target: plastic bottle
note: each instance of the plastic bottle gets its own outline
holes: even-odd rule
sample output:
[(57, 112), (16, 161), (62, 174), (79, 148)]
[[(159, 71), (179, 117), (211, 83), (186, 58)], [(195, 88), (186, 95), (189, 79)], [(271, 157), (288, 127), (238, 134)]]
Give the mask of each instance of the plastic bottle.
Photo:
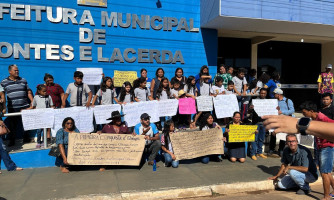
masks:
[(156, 171), (156, 160), (154, 160), (153, 167), (153, 171)]

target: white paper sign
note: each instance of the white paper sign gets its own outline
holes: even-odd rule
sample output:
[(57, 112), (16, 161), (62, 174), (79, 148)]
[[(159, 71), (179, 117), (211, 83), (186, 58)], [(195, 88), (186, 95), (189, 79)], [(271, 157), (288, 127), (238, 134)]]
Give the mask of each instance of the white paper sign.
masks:
[(253, 99), (252, 102), (254, 106), (254, 109), (258, 116), (271, 115), (278, 115), (278, 109), (277, 111), (278, 101), (275, 99)]
[(63, 120), (67, 117), (70, 117), (74, 119), (76, 127), (77, 127), (80, 132), (85, 133), (89, 133), (93, 131), (94, 130), (93, 123), (93, 109), (89, 109), (85, 107), (70, 107), (72, 108), (55, 109), (54, 112), (54, 130), (57, 131), (62, 127)]
[(175, 116), (177, 114), (178, 106), (178, 100), (176, 99), (167, 99), (169, 100), (164, 100), (158, 101), (158, 107), (159, 115), (160, 117), (169, 116)]
[(22, 114), (22, 121), (24, 129), (25, 130), (30, 130), (46, 128), (52, 128), (54, 123), (54, 109), (50, 108), (45, 108), (47, 109), (37, 109), (27, 110), (23, 110), (21, 114)]
[(102, 68), (77, 68), (77, 71), (81, 71), (84, 75), (83, 79), (83, 83), (86, 83), (88, 85), (100, 85), (101, 83), (102, 76), (103, 70)]
[(212, 111), (213, 109), (213, 97), (211, 96), (198, 96), (200, 97), (196, 97), (197, 107), (198, 111)]
[(219, 119), (221, 118), (232, 117), (234, 112), (239, 111), (239, 108), (237, 99), (236, 95), (232, 94), (230, 95), (219, 95), (214, 98), (214, 106), (217, 118)]
[(150, 115), (151, 117), (150, 122), (157, 122), (161, 119), (159, 119), (158, 106), (159, 105), (157, 101), (147, 101), (145, 102), (129, 103), (125, 105), (123, 105), (123, 113), (125, 114), (124, 118), (127, 123), (129, 127), (135, 126), (136, 124), (140, 123), (140, 118), (141, 114), (146, 113)]
[(118, 111), (121, 112), (121, 105), (117, 104), (112, 104), (108, 105), (98, 105), (93, 108), (96, 124), (105, 124), (110, 123), (111, 120), (105, 120), (111, 117), (111, 113), (114, 111)]

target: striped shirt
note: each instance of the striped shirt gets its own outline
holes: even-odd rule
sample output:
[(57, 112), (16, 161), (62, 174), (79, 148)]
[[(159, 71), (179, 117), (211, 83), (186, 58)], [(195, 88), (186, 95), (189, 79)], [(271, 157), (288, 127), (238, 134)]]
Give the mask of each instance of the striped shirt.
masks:
[(22, 109), (28, 108), (30, 105), (28, 97), (28, 91), (31, 90), (28, 85), (27, 81), (24, 78), (18, 77), (16, 81), (12, 80), (8, 77), (1, 81), (1, 85), (7, 95), (7, 103), (8, 111), (11, 112), (18, 112)]

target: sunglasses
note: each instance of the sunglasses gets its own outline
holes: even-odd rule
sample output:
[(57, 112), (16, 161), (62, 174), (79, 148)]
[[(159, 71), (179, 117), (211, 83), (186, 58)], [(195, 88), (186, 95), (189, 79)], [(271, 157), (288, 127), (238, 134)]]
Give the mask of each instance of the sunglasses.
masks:
[(74, 123), (68, 122), (65, 124), (72, 124)]
[(149, 118), (145, 118), (141, 120), (147, 121), (151, 119)]

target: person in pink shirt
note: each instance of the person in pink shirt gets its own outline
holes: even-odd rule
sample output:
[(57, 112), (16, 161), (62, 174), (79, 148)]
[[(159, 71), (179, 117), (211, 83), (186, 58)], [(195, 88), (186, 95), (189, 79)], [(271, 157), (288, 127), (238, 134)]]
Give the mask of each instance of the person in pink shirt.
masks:
[(321, 94), (328, 93), (333, 94), (333, 82), (334, 84), (333, 74), (331, 73), (332, 67), (331, 63), (330, 65), (329, 63), (326, 68), (326, 71), (321, 73), (320, 73), (317, 83), (318, 81), (318, 93)]
[[(331, 197), (334, 197), (334, 191), (330, 192), (330, 188), (331, 186), (333, 190), (334, 189), (334, 180), (331, 173), (333, 168), (334, 156), (334, 143), (325, 139), (320, 138), (316, 136), (316, 143), (318, 151), (319, 166), (319, 170), (321, 174), (323, 180), (324, 196), (324, 200), (331, 199)], [(322, 113), (317, 111), (317, 107), (315, 103), (308, 101), (301, 104), (300, 108), (301, 108), (304, 116), (307, 117), (311, 118), (312, 120), (326, 122), (334, 123), (334, 120), (330, 119), (326, 115)]]

